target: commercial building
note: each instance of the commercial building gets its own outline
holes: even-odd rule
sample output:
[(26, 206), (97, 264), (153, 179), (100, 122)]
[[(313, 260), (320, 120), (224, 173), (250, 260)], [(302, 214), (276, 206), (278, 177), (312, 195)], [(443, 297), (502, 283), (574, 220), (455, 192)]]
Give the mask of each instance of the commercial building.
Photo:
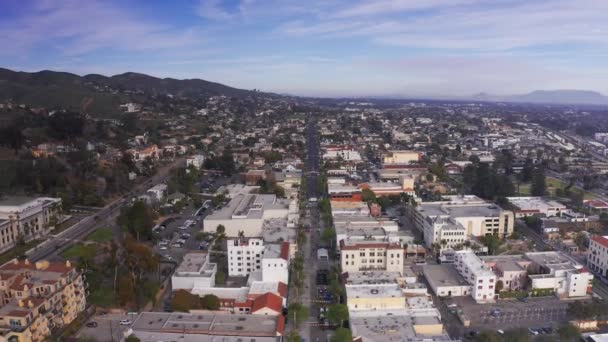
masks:
[(398, 284), (394, 283), (392, 284), (356, 285), (347, 285), (346, 290), (347, 304), (349, 311), (364, 310), (380, 310), (403, 309), (407, 307), (406, 302), (406, 298)]
[(340, 246), (342, 272), (355, 272), (367, 270), (381, 270), (401, 272), (404, 264), (404, 252), (402, 246), (396, 243), (369, 241), (341, 241)]
[(288, 227), (296, 225), (298, 218), (297, 200), (279, 199), (275, 195), (263, 194), (237, 194), (221, 209), (207, 216), (203, 222), (203, 230), (206, 232), (215, 232), (220, 224), (225, 227), (225, 234), (229, 237), (238, 237), (240, 232), (246, 237), (261, 237), (263, 224), (267, 220), (278, 218), (287, 218)]
[(189, 253), (184, 255), (183, 261), (178, 267), (171, 278), (172, 282), (172, 289), (177, 290), (182, 289), (193, 292), (197, 288), (207, 288), (215, 286), (215, 275), (217, 271), (217, 264), (210, 262), (208, 253)]
[(515, 217), (518, 218), (536, 215), (543, 215), (547, 217), (560, 216), (562, 212), (567, 210), (566, 206), (556, 201), (543, 199), (542, 197), (507, 197), (507, 199), (511, 204), (517, 208), (515, 211)]
[(506, 256), (492, 256), (480, 257), (484, 264), (491, 268), (497, 277), (497, 281), (502, 283), (502, 291), (517, 291), (524, 290), (528, 282), (527, 281), (528, 276), (527, 271), (527, 267), (530, 265), (531, 261), (521, 255), (508, 255)]
[(493, 302), (495, 298), (495, 294), (496, 276), (489, 267), (484, 264), (472, 251), (457, 251), (455, 254), (455, 260), (454, 265), (459, 274), (471, 285), (471, 295), (477, 303)]
[(469, 296), (472, 292), (472, 285), (465, 280), (463, 276), (459, 274), (453, 264), (441, 264), (439, 265), (427, 265), (423, 266), (423, 273), (429, 284), (433, 292), (436, 295), (440, 297), (448, 297)]
[(415, 208), (410, 208), (409, 213), (415, 224), (424, 234), (425, 243), (430, 247), (434, 243), (447, 242), (442, 247), (453, 248), (458, 246), (471, 237), (479, 237), (492, 234), (502, 238), (512, 234), (514, 226), (514, 217), (512, 212), (505, 210), (494, 204), (486, 202), (475, 196), (469, 195), (467, 196), (446, 196), (447, 201), (429, 202), (422, 203)]
[(387, 154), (383, 156), (383, 164), (406, 164), (417, 163), (421, 158), (421, 153), (415, 151), (401, 150), (392, 150)]
[(590, 239), (589, 252), (587, 256), (587, 264), (590, 270), (594, 273), (605, 279), (608, 278), (608, 236), (595, 236)]
[(40, 197), (36, 198), (15, 196), (17, 197), (7, 197), (0, 200), (0, 252), (3, 252), (14, 247), (19, 238), (23, 238), (26, 242), (38, 238), (45, 237), (58, 221), (61, 211), (61, 198)]
[(334, 145), (323, 146), (324, 151), (325, 151), (322, 157), (324, 160), (331, 159), (342, 159), (348, 161), (358, 162), (362, 160), (360, 153), (350, 146)]
[(68, 260), (64, 263), (53, 263), (46, 261), (33, 263), (26, 259), (21, 261), (16, 259), (10, 262), (0, 266), (0, 295), (3, 299), (0, 303), (0, 334), (8, 341), (44, 341), (51, 335), (51, 331), (66, 326), (76, 319), (86, 306), (86, 290), (82, 276), (75, 267)]
[(560, 252), (533, 252), (531, 253), (526, 253), (525, 257), (531, 261), (528, 271), (531, 287), (535, 289), (552, 289), (558, 296), (563, 298), (582, 297), (587, 296), (592, 290), (593, 275), (588, 270), (566, 255)]
[(280, 315), (237, 315), (222, 313), (197, 312), (191, 313), (177, 313), (143, 312), (136, 318), (131, 327), (131, 332), (143, 342), (174, 341), (189, 341), (212, 342), (216, 341), (229, 342), (245, 341), (268, 342), (278, 342), (284, 333), (285, 327), (285, 318)]
[(359, 184), (359, 189), (368, 189), (372, 191), (377, 196), (390, 196), (399, 195), (403, 193), (411, 196), (415, 196), (414, 183), (414, 176), (401, 176), (398, 183), (390, 181), (386, 182), (368, 182)]

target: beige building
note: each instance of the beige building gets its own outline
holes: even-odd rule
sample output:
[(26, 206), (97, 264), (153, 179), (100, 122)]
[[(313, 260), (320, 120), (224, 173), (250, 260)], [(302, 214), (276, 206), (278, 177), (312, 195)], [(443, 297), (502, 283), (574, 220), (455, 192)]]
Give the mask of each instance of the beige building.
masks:
[(383, 158), (383, 164), (407, 164), (417, 162), (420, 160), (420, 153), (415, 151), (403, 150), (393, 150), (386, 154)]
[(61, 199), (57, 198), (43, 197), (34, 198), (26, 197), (8, 197), (0, 200), (0, 252), (3, 252), (14, 247), (20, 237), (27, 241), (46, 236), (58, 221), (61, 210)]
[(367, 270), (383, 270), (391, 272), (403, 272), (404, 254), (402, 246), (397, 243), (370, 241), (343, 241), (340, 244), (342, 272), (355, 272)]
[(358, 310), (379, 310), (404, 309), (407, 307), (406, 302), (406, 298), (398, 284), (393, 283), (391, 284), (357, 285), (350, 285), (346, 286), (347, 304), (349, 311)]
[(0, 334), (10, 341), (18, 342), (35, 341), (42, 341), (49, 337), (53, 330), (70, 324), (86, 307), (85, 286), (82, 276), (75, 267), (68, 260), (64, 263), (51, 263), (47, 261), (32, 263), (27, 260), (20, 261), (16, 259), (0, 267)]

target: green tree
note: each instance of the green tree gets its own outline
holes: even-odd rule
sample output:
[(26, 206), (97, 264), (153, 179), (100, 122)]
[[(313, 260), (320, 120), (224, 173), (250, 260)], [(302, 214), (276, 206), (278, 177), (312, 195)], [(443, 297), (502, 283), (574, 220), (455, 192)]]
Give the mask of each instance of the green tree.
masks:
[(558, 328), (557, 332), (560, 337), (560, 341), (565, 342), (570, 342), (579, 341), (581, 336), (579, 329), (575, 326), (569, 323), (564, 325), (563, 325)]
[(494, 255), (498, 250), (501, 244), (501, 242), (498, 236), (492, 234), (490, 235), (486, 235), (481, 238), (481, 242), (487, 247), (488, 247), (488, 252), (490, 255)]
[(330, 341), (333, 342), (351, 342), (352, 340), (352, 333), (350, 329), (349, 329), (341, 327), (337, 328), (333, 336), (331, 337)]
[(535, 168), (532, 176), (531, 191), (532, 196), (544, 196), (546, 193), (546, 180), (544, 168), (545, 167), (539, 166)]
[(132, 335), (128, 336), (125, 340), (125, 342), (141, 342), (141, 340), (137, 337), (135, 335)]
[(361, 191), (363, 200), (365, 202), (371, 203), (375, 203), (377, 201), (376, 194), (371, 190), (366, 188)]
[(586, 234), (582, 232), (578, 232), (575, 237), (574, 239), (574, 243), (577, 245), (580, 250), (585, 250), (587, 247), (588, 241), (587, 236)]
[(349, 314), (348, 307), (344, 304), (334, 304), (329, 307), (327, 314), (327, 317), (330, 323), (342, 326), (343, 322), (349, 319)]
[(189, 292), (185, 290), (177, 290), (174, 295), (171, 303), (173, 310), (180, 312), (188, 312), (191, 310), (200, 308), (200, 297)]
[(216, 284), (220, 285), (224, 285), (226, 282), (226, 274), (222, 271), (219, 270), (216, 272), (215, 279)]
[(498, 280), (496, 283), (495, 288), (495, 293), (499, 293), (503, 288), (504, 286), (502, 280)]
[(309, 315), (309, 308), (299, 303), (293, 303), (289, 305), (288, 310), (289, 314), (289, 318), (294, 319), (296, 327), (297, 326), (298, 326), (303, 322), (304, 322), (308, 319)]
[(218, 297), (212, 294), (207, 294), (200, 299), (202, 308), (208, 310), (219, 310), (220, 308), (220, 301)]
[(132, 236), (138, 240), (149, 240), (153, 239), (153, 234), (152, 229), (154, 225), (154, 221), (156, 217), (156, 213), (143, 201), (137, 201), (132, 205), (122, 210), (117, 220), (118, 224), (129, 232)]

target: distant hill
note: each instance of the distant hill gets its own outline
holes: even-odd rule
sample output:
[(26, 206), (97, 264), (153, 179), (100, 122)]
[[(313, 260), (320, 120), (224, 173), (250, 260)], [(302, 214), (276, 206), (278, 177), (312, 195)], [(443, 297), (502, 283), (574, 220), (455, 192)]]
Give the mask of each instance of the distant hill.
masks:
[(117, 111), (120, 104), (130, 100), (138, 95), (126, 95), (121, 92), (116, 94), (96, 90), (95, 86), (135, 92), (142, 91), (146, 94), (151, 95), (167, 94), (194, 97), (220, 95), (243, 97), (254, 93), (250, 91), (234, 88), (221, 84), (198, 79), (179, 80), (170, 78), (163, 79), (143, 74), (129, 72), (109, 77), (96, 74), (81, 76), (69, 73), (44, 70), (36, 73), (20, 72), (0, 68), (0, 101), (11, 99), (17, 103), (23, 103), (34, 106), (43, 106), (49, 108), (60, 107), (100, 114)]
[(473, 96), (472, 99), (480, 101), (501, 102), (537, 103), (538, 104), (577, 104), (600, 105), (608, 105), (608, 97), (594, 91), (578, 90), (553, 90), (549, 91), (541, 90), (537, 90), (524, 95), (502, 96), (491, 95), (486, 93), (480, 93)]

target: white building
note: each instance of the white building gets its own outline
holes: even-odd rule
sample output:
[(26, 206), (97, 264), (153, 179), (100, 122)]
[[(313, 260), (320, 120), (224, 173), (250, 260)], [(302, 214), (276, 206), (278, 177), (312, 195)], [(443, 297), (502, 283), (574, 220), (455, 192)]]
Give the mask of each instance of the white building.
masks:
[(215, 286), (215, 277), (217, 270), (217, 264), (209, 262), (209, 255), (206, 253), (189, 253), (184, 255), (183, 261), (176, 270), (171, 278), (173, 291), (183, 289), (195, 293), (197, 288), (210, 288)]
[(342, 272), (356, 272), (368, 270), (383, 270), (391, 272), (402, 272), (404, 263), (404, 251), (401, 245), (396, 243), (369, 241), (342, 241), (340, 245), (341, 260)]
[(459, 274), (471, 285), (471, 295), (476, 302), (480, 303), (489, 302), (493, 302), (495, 298), (495, 294), (496, 276), (489, 267), (488, 267), (471, 251), (457, 251), (455, 254), (455, 260), (454, 265)]
[(265, 221), (277, 218), (287, 218), (287, 227), (295, 227), (299, 217), (297, 204), (297, 200), (279, 199), (275, 195), (245, 194), (237, 194), (221, 209), (207, 216), (203, 222), (203, 228), (205, 232), (215, 232), (220, 224), (225, 227), (225, 234), (229, 237), (237, 237), (241, 231), (244, 237), (260, 237), (262, 234), (262, 229)]
[(440, 265), (427, 265), (423, 266), (423, 273), (429, 284), (433, 292), (440, 297), (448, 297), (469, 296), (472, 292), (472, 285), (465, 280), (463, 276), (459, 274), (453, 264), (442, 264)]
[(147, 193), (155, 200), (159, 202), (163, 200), (165, 197), (167, 193), (167, 186), (168, 185), (160, 183), (162, 184), (158, 184), (147, 190)]
[(587, 258), (587, 264), (590, 270), (604, 279), (608, 278), (608, 236), (597, 236), (590, 239), (589, 252)]
[(197, 169), (201, 169), (202, 168), (204, 164), (205, 158), (203, 155), (197, 154), (186, 158), (186, 167), (192, 166)]
[(284, 242), (281, 244), (270, 244), (265, 247), (262, 262), (262, 282), (281, 282), (287, 284), (289, 276), (289, 242)]
[(360, 153), (354, 149), (349, 147), (326, 147), (323, 156), (323, 160), (330, 159), (342, 159), (346, 161), (352, 161), (357, 162), (362, 160)]
[(19, 238), (23, 238), (26, 241), (46, 236), (49, 232), (59, 220), (61, 215), (61, 198), (40, 197), (36, 198), (24, 197), (8, 197), (0, 200), (0, 252), (5, 251), (15, 246)]
[(422, 203), (415, 208), (410, 208), (409, 213), (418, 228), (423, 231), (426, 245), (430, 247), (433, 243), (447, 242), (441, 247), (453, 248), (467, 240), (470, 236), (477, 237), (493, 234), (501, 238), (511, 235), (514, 227), (514, 214), (510, 211), (504, 210), (495, 204), (486, 202), (475, 196), (444, 196), (449, 200), (443, 201)]
[(247, 239), (236, 239), (228, 240), (227, 242), (228, 264), (229, 276), (246, 276), (252, 272), (261, 270), (264, 248), (264, 241), (259, 238), (251, 238)]
[(561, 213), (567, 210), (566, 206), (556, 201), (550, 200), (546, 200), (541, 197), (507, 197), (507, 200), (512, 204), (518, 208), (515, 212), (515, 217), (518, 218), (536, 215), (543, 215), (547, 217), (561, 216)]
[(561, 252), (533, 252), (525, 254), (526, 258), (532, 261), (528, 269), (534, 271), (533, 274), (528, 275), (531, 281), (532, 288), (537, 289), (553, 289), (558, 296), (563, 298), (582, 297), (587, 296), (591, 291), (592, 287), (593, 275), (585, 268), (577, 262)]

